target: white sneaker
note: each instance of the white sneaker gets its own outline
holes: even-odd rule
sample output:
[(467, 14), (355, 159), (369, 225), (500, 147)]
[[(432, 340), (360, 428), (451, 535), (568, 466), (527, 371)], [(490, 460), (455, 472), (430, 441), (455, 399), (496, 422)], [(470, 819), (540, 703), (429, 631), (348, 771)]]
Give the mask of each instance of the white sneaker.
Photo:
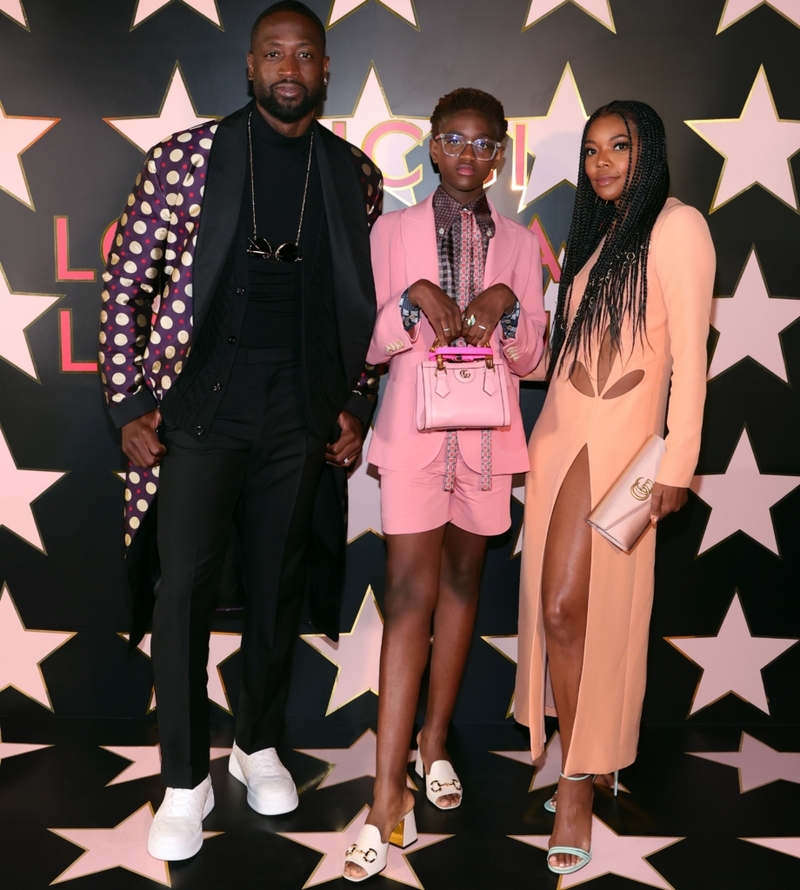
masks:
[(209, 774), (201, 784), (192, 789), (176, 788), (167, 788), (163, 801), (155, 815), (148, 837), (148, 852), (154, 859), (173, 861), (188, 859), (199, 851), (203, 843), (202, 820), (210, 813), (214, 806), (214, 795)]
[(283, 766), (274, 747), (261, 750), (249, 755), (244, 753), (235, 742), (229, 760), (229, 772), (247, 787), (247, 802), (252, 809), (263, 815), (276, 815), (290, 812), (298, 806), (298, 797), (295, 784), (288, 770)]

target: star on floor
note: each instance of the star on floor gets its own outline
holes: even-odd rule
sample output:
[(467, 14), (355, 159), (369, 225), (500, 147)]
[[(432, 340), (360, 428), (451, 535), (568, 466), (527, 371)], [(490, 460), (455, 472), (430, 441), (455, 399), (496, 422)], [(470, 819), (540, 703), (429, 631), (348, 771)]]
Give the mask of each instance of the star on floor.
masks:
[(741, 840), (796, 858), (800, 858), (800, 837), (777, 837), (773, 838), (741, 838)]
[[(501, 654), (509, 661), (516, 666), (518, 659), (518, 636), (514, 634), (510, 635), (482, 636), (481, 638)], [(514, 712), (514, 694), (513, 691), (506, 715), (506, 717), (512, 716)]]
[(44, 630), (29, 630), (25, 625), (6, 584), (0, 590), (0, 690), (11, 687), (52, 711), (52, 705), (40, 664), (74, 636), (76, 632), (64, 632)]
[(759, 70), (739, 118), (731, 119), (687, 120), (686, 124), (725, 158), (710, 212), (713, 212), (755, 185), (759, 185), (779, 200), (798, 211), (798, 200), (790, 160), (800, 149), (800, 121), (780, 118), (772, 94), (763, 64)]
[(731, 298), (714, 298), (711, 319), (712, 325), (720, 334), (709, 369), (708, 378), (714, 377), (748, 357), (756, 361), (788, 384), (788, 376), (780, 337), (780, 333), (800, 317), (800, 300), (770, 296), (756, 250), (753, 246)]
[[(369, 2), (369, 0), (333, 0), (326, 27), (329, 29), (346, 17)], [(378, 3), (419, 30), (418, 20), (416, 15), (413, 0), (377, 0)]]
[(23, 5), (21, 0), (0, 0), (0, 13), (5, 15), (29, 31), (30, 31)]
[[(166, 886), (171, 886), (169, 867), (166, 862), (152, 858), (147, 851), (147, 840), (154, 813), (149, 802), (112, 828), (48, 828), (51, 832), (84, 850), (80, 857), (50, 883), (55, 884), (119, 867)], [(223, 833), (203, 831), (203, 837), (207, 839)]]
[(27, 329), (36, 321), (53, 305), (61, 299), (61, 295), (12, 292), (2, 264), (0, 264), (0, 357), (16, 368), (39, 382), (32, 352), (27, 337)]
[[(610, 0), (571, 0), (573, 4), (602, 24), (611, 31), (616, 33), (611, 7)], [(523, 31), (538, 23), (557, 9), (567, 4), (570, 0), (531, 0)]]
[(358, 461), (348, 479), (349, 502), (348, 517), (347, 544), (351, 543), (368, 531), (382, 537), (382, 527), (380, 507), (380, 478), (376, 467), (368, 463), (366, 458), (373, 434), (373, 429), (369, 428)]
[(698, 752), (686, 752), (693, 756), (717, 763), (736, 768), (739, 776), (740, 794), (781, 780), (800, 784), (800, 752), (784, 752), (778, 751), (743, 731), (738, 751)]
[(188, 129), (207, 120), (214, 119), (213, 115), (199, 115), (189, 92), (179, 63), (176, 63), (160, 108), (156, 115), (141, 117), (103, 118), (105, 121), (144, 153), (153, 146), (177, 132)]
[[(345, 828), (339, 831), (315, 832), (280, 832), (281, 836), (321, 853), (323, 857), (303, 886), (301, 890), (341, 878), (345, 851), (354, 843), (367, 818), (369, 808), (365, 806)], [(381, 877), (423, 890), (422, 885), (408, 861), (408, 856), (422, 849), (452, 837), (452, 835), (430, 834), (419, 833), (417, 842), (404, 851), (390, 844), (389, 848), (386, 869), (381, 873)]]
[(797, 639), (752, 636), (737, 590), (716, 636), (702, 637), (664, 637), (667, 641), (702, 670), (691, 706), (689, 716), (732, 693), (766, 713), (770, 712), (761, 671), (796, 643)]
[(746, 429), (744, 429), (724, 474), (695, 475), (691, 484), (692, 490), (712, 508), (698, 552), (698, 556), (740, 530), (780, 557), (770, 509), (798, 486), (800, 479), (796, 476), (761, 474)]
[(66, 474), (56, 471), (19, 469), (13, 457), (1, 426), (0, 427), (0, 491), (3, 495), (0, 499), (0, 525), (43, 553), (46, 553), (42, 539), (33, 511), (33, 503)]
[[(13, 743), (3, 742), (1, 733), (0, 736), (0, 763), (7, 759), (53, 746), (48, 744), (33, 744)], [(0, 604), (0, 612), (3, 610)], [(0, 603), (2, 595), (0, 593)]]
[[(608, 874), (614, 874), (627, 879), (664, 890), (675, 890), (672, 886), (646, 859), (651, 856), (685, 839), (680, 837), (652, 837), (619, 835), (597, 817), (592, 818), (592, 860), (578, 872), (560, 877), (558, 889), (563, 890), (595, 879)], [(550, 836), (509, 835), (514, 839), (546, 851), (549, 847)]]
[(717, 31), (717, 35), (732, 25), (740, 21), (751, 12), (761, 6), (766, 5), (800, 28), (800, 6), (796, 0), (726, 0), (721, 19)]
[[(374, 777), (376, 773), (376, 734), (372, 729), (368, 729), (348, 748), (318, 749), (295, 749), (299, 752), (328, 763), (331, 768), (316, 788), (317, 790), (364, 777)], [(409, 753), (409, 762), (416, 758), (416, 751)], [(409, 787), (415, 787), (409, 778), (408, 783)]]
[[(138, 0), (131, 29), (132, 30), (154, 15), (163, 8), (173, 2), (173, 0)], [(186, 5), (204, 17), (223, 30), (217, 0), (180, 0)]]
[[(130, 761), (129, 765), (107, 783), (105, 787), (137, 780), (143, 778), (159, 775), (161, 770), (160, 745), (131, 746), (99, 746), (102, 748), (118, 756)], [(210, 760), (216, 760), (227, 756), (232, 752), (230, 748), (211, 747), (210, 752)]]
[(403, 203), (410, 206), (416, 203), (414, 188), (422, 183), (424, 173), (422, 163), (410, 172), (406, 159), (407, 154), (415, 148), (421, 146), (430, 129), (429, 118), (419, 117), (397, 116), (393, 114), (374, 63), (371, 64), (352, 114), (321, 117), (319, 122), (363, 151), (383, 172), (385, 190)]
[(534, 157), (534, 162), (519, 203), (518, 212), (565, 182), (576, 186), (578, 162), (584, 125), (588, 117), (570, 65), (567, 62), (546, 115), (537, 117), (509, 119), (509, 131), (516, 133), (520, 124), (525, 127), (526, 152)]
[(7, 115), (0, 101), (0, 191), (4, 191), (33, 210), (35, 209), (22, 161), (22, 154), (33, 145), (58, 123), (60, 119), (37, 117)]
[(337, 673), (326, 712), (327, 716), (367, 692), (378, 693), (380, 652), (383, 632), (383, 619), (372, 589), (369, 585), (350, 632), (340, 634), (338, 643), (333, 642), (324, 634), (301, 634), (301, 638), (337, 667)]
[[(221, 666), (241, 648), (241, 634), (236, 633), (212, 631), (209, 638), (208, 681), (208, 699), (229, 713), (233, 713), (221, 671)], [(151, 659), (151, 634), (145, 634), (142, 640), (137, 647), (142, 653)], [(156, 706), (155, 691), (152, 691), (149, 710), (153, 710)], [(129, 635), (122, 635), (126, 640)]]

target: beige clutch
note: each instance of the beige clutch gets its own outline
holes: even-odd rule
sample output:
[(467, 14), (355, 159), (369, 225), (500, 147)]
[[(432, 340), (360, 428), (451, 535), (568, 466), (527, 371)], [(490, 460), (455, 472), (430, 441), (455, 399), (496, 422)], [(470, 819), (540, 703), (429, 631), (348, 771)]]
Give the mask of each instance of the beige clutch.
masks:
[(652, 434), (588, 517), (586, 522), (614, 545), (627, 552), (633, 548), (650, 523), (650, 508), (653, 485), (662, 457), (666, 450), (665, 442), (662, 437)]

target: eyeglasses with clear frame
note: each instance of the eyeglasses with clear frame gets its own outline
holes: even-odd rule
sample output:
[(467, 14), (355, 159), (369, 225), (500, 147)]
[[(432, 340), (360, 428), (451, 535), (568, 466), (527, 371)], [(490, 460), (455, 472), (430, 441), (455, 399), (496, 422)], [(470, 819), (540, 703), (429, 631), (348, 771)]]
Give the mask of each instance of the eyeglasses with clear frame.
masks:
[(498, 141), (482, 137), (474, 140), (469, 140), (461, 134), (455, 133), (444, 133), (436, 136), (435, 140), (440, 141), (444, 153), (450, 156), (460, 156), (468, 145), (472, 146), (473, 154), (477, 160), (488, 161), (493, 160), (502, 146)]

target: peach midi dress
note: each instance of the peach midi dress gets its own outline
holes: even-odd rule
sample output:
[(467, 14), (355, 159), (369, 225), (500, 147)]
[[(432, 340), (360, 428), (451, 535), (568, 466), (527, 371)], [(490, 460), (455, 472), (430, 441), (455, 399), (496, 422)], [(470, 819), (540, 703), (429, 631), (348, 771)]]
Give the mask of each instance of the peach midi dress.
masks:
[[(605, 494), (652, 432), (663, 436), (666, 419), (669, 431), (657, 481), (670, 486), (689, 487), (699, 452), (707, 367), (706, 350), (716, 257), (706, 221), (698, 211), (670, 197), (656, 220), (652, 233), (647, 269), (646, 336), (633, 341), (631, 328), (623, 328), (620, 351), (598, 363), (604, 338), (607, 358), (609, 341), (601, 331), (589, 357), (579, 356), (581, 364), (554, 374), (544, 405), (529, 442), (531, 468), (527, 478), (519, 622), (519, 652), (515, 700), (515, 719), (530, 727), (532, 757), (537, 759), (544, 747), (546, 649), (541, 602), (542, 565), (550, 519), (563, 480), (584, 446), (588, 451), (592, 507)], [(645, 682), (648, 635), (654, 585), (655, 529), (650, 527), (631, 553), (622, 552), (593, 529), (591, 536), (591, 566), (584, 657), (572, 740), (564, 770), (565, 774), (608, 773), (635, 761)], [(568, 324), (575, 315), (600, 247), (574, 279), (568, 312)]]

